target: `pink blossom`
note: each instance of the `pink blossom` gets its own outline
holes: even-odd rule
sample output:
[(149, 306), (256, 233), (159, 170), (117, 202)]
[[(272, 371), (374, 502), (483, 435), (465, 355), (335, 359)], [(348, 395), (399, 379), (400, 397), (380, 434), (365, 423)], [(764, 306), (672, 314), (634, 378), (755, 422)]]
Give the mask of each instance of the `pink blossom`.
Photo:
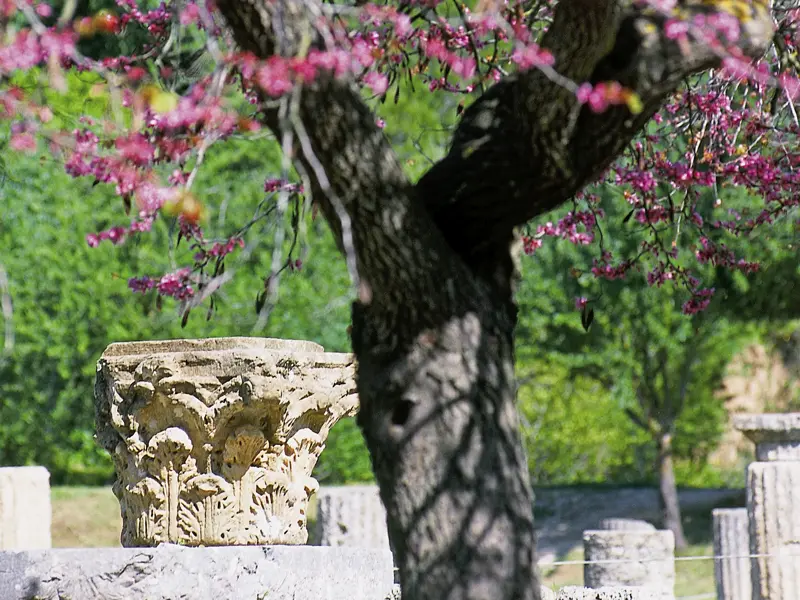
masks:
[(291, 90), (293, 86), (290, 77), (290, 73), (286, 61), (279, 57), (271, 57), (264, 65), (260, 67), (256, 73), (256, 80), (260, 87), (272, 97), (279, 97)]
[(383, 74), (373, 71), (369, 71), (364, 78), (364, 83), (369, 86), (376, 95), (381, 95), (386, 92), (388, 85), (388, 78)]
[(31, 152), (36, 150), (36, 142), (34, 137), (30, 132), (22, 131), (21, 132), (13, 133), (10, 138), (9, 147), (16, 151)]

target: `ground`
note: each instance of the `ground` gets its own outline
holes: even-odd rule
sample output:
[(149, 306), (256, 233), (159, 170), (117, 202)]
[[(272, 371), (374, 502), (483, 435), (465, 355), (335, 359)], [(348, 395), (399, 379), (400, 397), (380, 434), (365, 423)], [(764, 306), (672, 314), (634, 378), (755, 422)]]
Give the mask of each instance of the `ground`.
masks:
[[(542, 562), (581, 560), (582, 531), (593, 528), (602, 518), (617, 517), (656, 520), (656, 491), (648, 488), (562, 488), (537, 491), (537, 516), (540, 532), (540, 558)], [(118, 503), (109, 488), (55, 487), (52, 491), (53, 518), (52, 529), (54, 547), (105, 547), (118, 546), (121, 526)], [(712, 508), (744, 506), (744, 492), (740, 490), (683, 490), (680, 495), (683, 511), (685, 530), (691, 546), (679, 556), (712, 556), (711, 512)], [(676, 598), (714, 593), (713, 560), (692, 560), (676, 562)], [(546, 584), (551, 587), (582, 584), (582, 565), (564, 565), (553, 568), (543, 568)]]

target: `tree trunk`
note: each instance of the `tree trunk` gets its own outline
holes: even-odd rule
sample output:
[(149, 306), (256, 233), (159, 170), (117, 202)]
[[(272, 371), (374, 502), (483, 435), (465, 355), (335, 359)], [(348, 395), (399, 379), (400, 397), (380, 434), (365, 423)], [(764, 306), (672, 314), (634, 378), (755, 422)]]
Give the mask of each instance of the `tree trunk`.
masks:
[(657, 469), (659, 476), (659, 498), (663, 521), (663, 527), (673, 532), (675, 539), (675, 546), (679, 549), (685, 549), (688, 545), (684, 535), (677, 487), (675, 478), (672, 451), (672, 434), (661, 432), (657, 439)]
[[(364, 434), (387, 513), (389, 533), (400, 574), (404, 600), (539, 600), (535, 571), (532, 495), (515, 405), (513, 332), (517, 313), (513, 301), (515, 270), (511, 246), (514, 228), (568, 200), (611, 162), (686, 75), (719, 64), (719, 54), (699, 44), (677, 43), (662, 35), (664, 19), (625, 0), (561, 0), (542, 45), (553, 52), (560, 75), (580, 82), (619, 81), (640, 96), (645, 110), (634, 116), (622, 105), (596, 116), (560, 84), (536, 69), (507, 77), (466, 110), (449, 153), (415, 186), (407, 179), (388, 142), (352, 82), (323, 75), (312, 83), (295, 87), (288, 98), (262, 105), (260, 118), (292, 152), (301, 173), (331, 227), (357, 281), (358, 299), (353, 308), (352, 344), (358, 361), (357, 383), (361, 406), (358, 421)], [(276, 53), (291, 57), (311, 45), (323, 49), (332, 37), (321, 33), (317, 0), (216, 0), (239, 47), (264, 59)], [(759, 53), (771, 38), (771, 18), (753, 7), (738, 42), (744, 52)], [(706, 5), (684, 7), (685, 12), (710, 10)]]

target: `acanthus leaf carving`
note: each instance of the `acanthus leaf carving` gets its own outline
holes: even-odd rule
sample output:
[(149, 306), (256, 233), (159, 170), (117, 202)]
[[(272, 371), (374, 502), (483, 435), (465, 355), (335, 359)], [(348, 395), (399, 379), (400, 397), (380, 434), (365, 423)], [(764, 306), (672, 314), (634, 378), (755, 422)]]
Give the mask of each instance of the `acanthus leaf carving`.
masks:
[(354, 363), (350, 355), (323, 353), (321, 347), (309, 343), (251, 338), (226, 338), (220, 339), (112, 344), (98, 363), (96, 394), (98, 441), (112, 453), (118, 478), (113, 488), (120, 501), (123, 518), (123, 546), (150, 546), (165, 542), (192, 545), (268, 544), (299, 544), (307, 542), (306, 524), (308, 501), (319, 485), (310, 475), (333, 424), (343, 416), (355, 414), (358, 405), (353, 381)]

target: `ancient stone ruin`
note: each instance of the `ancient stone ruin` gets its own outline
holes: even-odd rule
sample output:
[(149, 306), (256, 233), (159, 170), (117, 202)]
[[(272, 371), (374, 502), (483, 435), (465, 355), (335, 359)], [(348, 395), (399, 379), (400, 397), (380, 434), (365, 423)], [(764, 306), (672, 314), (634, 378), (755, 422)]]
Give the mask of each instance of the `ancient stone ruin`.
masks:
[[(402, 593), (397, 584), (381, 501), (376, 486), (333, 487), (320, 490), (318, 520), (320, 546), (307, 546), (306, 519), (310, 498), (319, 488), (311, 474), (333, 424), (358, 410), (352, 356), (330, 353), (310, 342), (241, 338), (111, 344), (98, 362), (96, 386), (97, 438), (112, 455), (118, 476), (113, 488), (121, 504), (123, 549), (50, 549), (49, 477), (45, 468), (29, 467), (0, 469), (0, 599), (52, 598), (173, 600), (182, 596), (188, 600), (258, 598), (302, 600), (400, 600)], [(800, 522), (796, 498), (800, 497), (800, 414), (736, 416), (736, 426), (756, 443), (756, 461), (748, 467), (748, 509), (717, 510), (714, 514), (715, 546), (717, 577), (719, 600), (784, 600), (800, 597), (800, 550), (795, 533)], [(666, 600), (674, 597), (675, 576), (672, 535), (640, 520), (605, 519), (598, 530), (584, 532), (585, 557), (584, 586), (542, 591), (543, 600)]]
[(113, 457), (117, 475), (113, 488), (120, 502), (123, 521), (122, 546), (154, 546), (166, 542), (190, 546), (304, 544), (308, 536), (306, 520), (309, 499), (319, 485), (310, 475), (334, 422), (357, 411), (353, 358), (346, 354), (325, 353), (320, 345), (308, 342), (252, 338), (225, 338), (111, 344), (98, 361), (96, 387), (97, 440)]

